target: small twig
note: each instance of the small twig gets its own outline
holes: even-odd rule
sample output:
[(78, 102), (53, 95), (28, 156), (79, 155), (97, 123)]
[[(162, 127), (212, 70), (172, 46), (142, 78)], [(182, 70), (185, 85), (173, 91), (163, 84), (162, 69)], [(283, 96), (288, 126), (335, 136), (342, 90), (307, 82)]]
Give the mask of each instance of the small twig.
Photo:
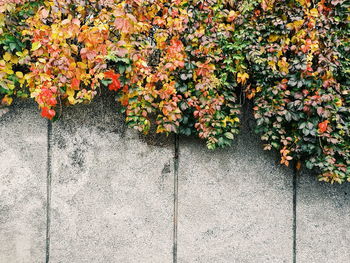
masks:
[(59, 103), (60, 107), (59, 118), (61, 118), (63, 110), (62, 105), (61, 97), (59, 96), (58, 95)]
[(320, 145), (320, 146), (324, 152), (324, 148), (322, 144), (321, 137), (319, 135), (318, 137)]

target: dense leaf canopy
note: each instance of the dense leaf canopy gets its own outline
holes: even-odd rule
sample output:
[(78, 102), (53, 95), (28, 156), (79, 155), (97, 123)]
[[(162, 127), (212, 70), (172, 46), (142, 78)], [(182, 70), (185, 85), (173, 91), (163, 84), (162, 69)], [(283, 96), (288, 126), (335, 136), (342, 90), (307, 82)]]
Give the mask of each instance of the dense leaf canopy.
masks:
[(230, 145), (239, 129), (241, 106), (246, 97), (252, 101), (258, 131), (265, 144), (265, 149), (277, 149), (281, 154), (281, 163), (288, 165), (295, 158), (298, 169), (301, 163), (318, 171), (322, 180), (340, 183), (350, 178), (350, 2), (343, 0), (191, 0), (52, 0), (48, 1), (0, 0), (0, 101), (3, 106), (10, 105), (15, 98), (32, 98), (38, 103), (42, 116), (52, 120), (58, 119), (62, 113), (62, 106), (89, 102), (106, 88), (114, 91), (129, 125), (146, 134), (151, 128), (160, 133), (174, 132), (187, 135), (195, 135), (206, 140), (210, 149)]

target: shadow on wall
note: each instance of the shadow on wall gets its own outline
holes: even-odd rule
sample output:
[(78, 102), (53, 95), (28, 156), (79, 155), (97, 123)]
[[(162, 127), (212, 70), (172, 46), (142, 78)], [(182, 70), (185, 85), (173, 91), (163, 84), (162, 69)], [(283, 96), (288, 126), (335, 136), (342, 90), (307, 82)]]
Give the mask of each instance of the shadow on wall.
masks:
[[(64, 108), (62, 118), (52, 124), (51, 141), (48, 143), (48, 122), (42, 118), (32, 101), (19, 102), (0, 118), (0, 135), (3, 141), (0, 145), (0, 244), (0, 262), (43, 262), (46, 249), (46, 211), (49, 206), (51, 212), (50, 243), (50, 258), (52, 262), (172, 262), (174, 219), (174, 136), (162, 137), (151, 135), (144, 137), (134, 130), (127, 128), (113, 98), (108, 96), (94, 100), (91, 104)], [(298, 262), (347, 262), (350, 252), (347, 248), (350, 241), (350, 221), (346, 219), (350, 213), (349, 185), (333, 185), (317, 182), (316, 177), (304, 171), (297, 181), (296, 197), (293, 201), (293, 169), (279, 165), (279, 153), (262, 151), (260, 138), (253, 133), (254, 121), (249, 111), (245, 110), (242, 119), (242, 131), (232, 147), (213, 151), (206, 149), (203, 141), (186, 137), (179, 137), (178, 196), (178, 262), (291, 262), (294, 256)], [(46, 201), (46, 184), (48, 173), (52, 178), (50, 207)], [(51, 170), (47, 170), (47, 152), (51, 153)], [(293, 251), (294, 240), (297, 247)]]

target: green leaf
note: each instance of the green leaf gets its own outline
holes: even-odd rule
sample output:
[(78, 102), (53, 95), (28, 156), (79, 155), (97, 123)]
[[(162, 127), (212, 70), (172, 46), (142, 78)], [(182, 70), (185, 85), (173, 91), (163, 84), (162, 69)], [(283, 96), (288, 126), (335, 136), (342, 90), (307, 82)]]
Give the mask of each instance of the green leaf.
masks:
[(234, 138), (234, 136), (231, 132), (228, 132), (224, 133), (225, 137), (231, 140), (235, 139)]

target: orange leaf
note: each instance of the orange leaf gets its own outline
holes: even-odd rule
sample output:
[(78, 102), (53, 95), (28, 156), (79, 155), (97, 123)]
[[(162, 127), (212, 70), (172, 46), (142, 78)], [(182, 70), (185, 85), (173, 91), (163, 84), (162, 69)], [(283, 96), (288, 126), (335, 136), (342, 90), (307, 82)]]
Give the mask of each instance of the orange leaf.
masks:
[(71, 88), (74, 90), (79, 90), (80, 82), (81, 81), (76, 78), (74, 78), (73, 80), (72, 78), (71, 84)]
[(328, 125), (329, 121), (327, 120), (324, 121), (318, 124), (319, 132), (322, 133), (326, 132)]

